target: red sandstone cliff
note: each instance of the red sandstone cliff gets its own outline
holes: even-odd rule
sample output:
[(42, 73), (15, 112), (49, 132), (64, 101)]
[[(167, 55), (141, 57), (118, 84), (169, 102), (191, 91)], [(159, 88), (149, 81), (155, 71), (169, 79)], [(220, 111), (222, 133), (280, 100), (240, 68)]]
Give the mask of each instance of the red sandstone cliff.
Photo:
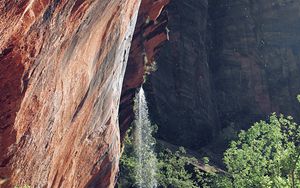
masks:
[(167, 26), (168, 22), (168, 14), (165, 10), (166, 5), (171, 1), (169, 0), (159, 0), (155, 1), (151, 0), (143, 0), (140, 7), (138, 18), (129, 55), (129, 57), (126, 71), (122, 91), (122, 93), (119, 116), (121, 138), (122, 138), (134, 119), (133, 106), (133, 99), (135, 95), (136, 89), (142, 85), (144, 81), (144, 76), (152, 71), (152, 66), (155, 66), (155, 57), (159, 49), (164, 42), (168, 40), (168, 30)]
[(2, 0), (0, 4), (0, 130), (0, 170), (1, 182), (7, 180), (3, 187), (11, 187), (17, 185), (29, 185), (33, 187), (113, 187), (118, 166), (120, 142), (118, 120), (118, 110), (123, 78), (125, 71), (128, 54), (140, 0), (41, 0), (22, 0), (16, 1)]

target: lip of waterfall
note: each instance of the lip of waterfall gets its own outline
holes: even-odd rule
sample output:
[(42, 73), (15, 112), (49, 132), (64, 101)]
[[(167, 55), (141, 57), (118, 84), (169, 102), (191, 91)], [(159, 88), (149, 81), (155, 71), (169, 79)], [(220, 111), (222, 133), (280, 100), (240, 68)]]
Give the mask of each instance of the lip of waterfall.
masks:
[(156, 188), (157, 186), (156, 174), (157, 168), (156, 163), (157, 165), (157, 160), (156, 155), (154, 151), (155, 140), (152, 135), (154, 129), (149, 119), (148, 110), (147, 104), (143, 88), (141, 88), (135, 100), (135, 118), (134, 125), (135, 123), (134, 132), (134, 146), (136, 155), (138, 160), (138, 164), (135, 168), (135, 173), (136, 185), (141, 188)]

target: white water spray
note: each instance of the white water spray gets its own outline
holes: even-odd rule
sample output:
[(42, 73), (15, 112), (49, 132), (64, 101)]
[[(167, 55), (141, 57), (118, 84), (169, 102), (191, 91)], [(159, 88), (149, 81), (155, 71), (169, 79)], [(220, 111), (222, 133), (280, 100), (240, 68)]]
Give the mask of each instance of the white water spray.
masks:
[(134, 142), (135, 152), (138, 159), (138, 164), (135, 169), (136, 185), (141, 188), (157, 188), (156, 174), (157, 168), (156, 163), (157, 165), (157, 160), (156, 155), (154, 151), (155, 140), (152, 136), (153, 130), (154, 129), (149, 119), (148, 114), (148, 109), (146, 100), (143, 88), (141, 88), (135, 100), (135, 125), (134, 134), (135, 140)]

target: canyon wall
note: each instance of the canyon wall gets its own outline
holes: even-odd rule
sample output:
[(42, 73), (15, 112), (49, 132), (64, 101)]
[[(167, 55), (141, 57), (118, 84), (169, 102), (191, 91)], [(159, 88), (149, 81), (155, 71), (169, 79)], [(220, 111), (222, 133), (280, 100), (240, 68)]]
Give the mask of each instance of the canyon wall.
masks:
[(296, 95), (300, 93), (300, 29), (300, 16), (298, 13), (300, 9), (300, 2), (289, 0), (284, 1), (258, 0), (254, 1), (250, 0), (238, 3), (232, 0), (222, 4), (220, 0), (211, 1), (210, 10), (212, 29), (212, 48), (210, 51), (210, 67), (215, 89), (216, 91), (214, 97), (218, 106), (218, 110), (224, 126), (235, 124), (241, 128), (248, 128), (249, 122), (261, 119), (265, 119), (270, 112), (280, 112), (288, 115), (299, 116), (300, 110), (299, 105), (296, 99)]
[(282, 1), (266, 0), (245, 0), (241, 1), (235, 0), (173, 0), (166, 8), (169, 19), (169, 33), (170, 39), (157, 55), (158, 70), (149, 76), (145, 89), (147, 94), (151, 116), (154, 121), (159, 127), (158, 136), (162, 139), (178, 145), (182, 145), (192, 148), (199, 148), (210, 143), (229, 126), (237, 130), (249, 127), (251, 123), (260, 119), (266, 119), (271, 112), (278, 112), (295, 116), (299, 115), (300, 109), (296, 99), (296, 94), (300, 92), (300, 17), (299, 13), (300, 7), (300, 2), (291, 0)]
[(155, 56), (159, 51), (163, 45), (168, 39), (168, 32), (167, 28), (168, 20), (168, 15), (165, 10), (165, 6), (171, 1), (169, 0), (160, 0), (156, 1), (150, 0), (143, 0), (141, 3), (140, 9), (131, 47), (122, 90), (122, 94), (119, 113), (119, 117), (121, 138), (124, 137), (126, 132), (133, 122), (134, 116), (133, 105), (134, 107), (134, 99), (136, 92), (137, 88), (141, 87), (145, 80), (146, 76), (152, 72), (156, 65)]
[(208, 14), (208, 4), (207, 0), (186, 0), (188, 1), (173, 0), (166, 8), (169, 15), (169, 24), (168, 24), (170, 39), (157, 55), (157, 71), (151, 74), (145, 86), (145, 90), (148, 98), (151, 117), (159, 126), (158, 133), (162, 139), (179, 145), (194, 147), (205, 144), (212, 139), (217, 130), (218, 122), (216, 110), (212, 95), (212, 85), (210, 72), (208, 63), (209, 59), (209, 55), (207, 52), (208, 37), (209, 32), (207, 27), (209, 15)]
[(0, 152), (0, 174), (2, 187), (8, 187), (28, 185), (34, 187), (113, 187), (118, 169), (118, 162), (120, 155), (120, 138), (118, 122), (118, 110), (123, 79), (131, 41), (133, 34), (140, 0), (75, 0), (20, 0), (16, 1), (2, 0), (0, 6)]
[(141, 0), (58, 0), (2, 0), (0, 6), (0, 176), (0, 183), (5, 187), (29, 185), (35, 187), (114, 187), (120, 153), (120, 141), (134, 119), (133, 100), (137, 88), (143, 84), (146, 74), (154, 70), (156, 64), (158, 70), (150, 75), (144, 85), (146, 92), (152, 120), (159, 125), (158, 136), (168, 142), (192, 148), (197, 148), (210, 144), (226, 127), (232, 127), (236, 130), (246, 128), (253, 122), (259, 119), (264, 119), (273, 111), (294, 115), (299, 114), (300, 110), (295, 98), (300, 91), (300, 17), (299, 13), (300, 3), (292, 0), (242, 0)]

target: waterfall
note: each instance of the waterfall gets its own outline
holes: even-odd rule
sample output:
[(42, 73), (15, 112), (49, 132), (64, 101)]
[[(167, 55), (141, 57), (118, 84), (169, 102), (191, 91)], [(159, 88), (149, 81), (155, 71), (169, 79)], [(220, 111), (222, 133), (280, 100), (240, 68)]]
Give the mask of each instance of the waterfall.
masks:
[(153, 130), (154, 129), (149, 119), (148, 114), (148, 109), (146, 100), (143, 88), (141, 88), (135, 100), (135, 117), (134, 140), (134, 146), (136, 155), (138, 160), (138, 164), (135, 168), (136, 186), (142, 188), (153, 188), (157, 187), (156, 175), (157, 167), (156, 168), (157, 160), (156, 155), (154, 151), (155, 140), (152, 136)]

